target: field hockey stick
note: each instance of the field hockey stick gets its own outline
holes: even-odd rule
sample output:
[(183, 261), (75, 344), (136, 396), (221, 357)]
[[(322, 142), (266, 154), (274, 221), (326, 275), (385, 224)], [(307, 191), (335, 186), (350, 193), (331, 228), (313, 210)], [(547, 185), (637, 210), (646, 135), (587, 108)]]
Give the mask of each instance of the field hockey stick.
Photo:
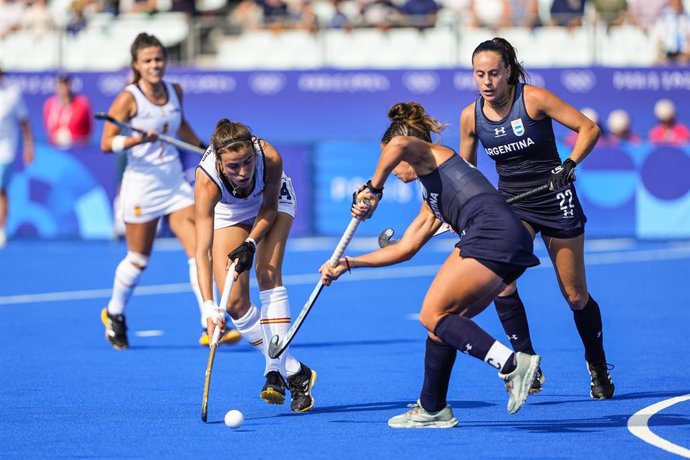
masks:
[[(542, 185), (509, 198), (505, 201), (509, 204), (515, 203), (541, 193), (549, 189), (549, 184), (544, 184)], [(380, 248), (383, 248), (389, 245), (398, 243), (401, 240), (391, 240), (395, 232), (393, 228), (387, 228), (381, 232), (378, 238), (378, 243)], [(433, 237), (447, 232), (451, 230), (450, 226), (444, 224), (431, 236)]]
[[(203, 422), (207, 421), (208, 400), (210, 387), (211, 375), (216, 351), (220, 337), (221, 332), (221, 328), (216, 326), (209, 345), (210, 350), (205, 376), (202, 401), (202, 408), (201, 417)], [(235, 278), (234, 277), (236, 262), (233, 262), (228, 270), (219, 306), (224, 309), (226, 308)]]
[[(282, 339), (278, 335), (274, 335), (269, 345), (268, 353), (271, 358), (274, 359), (281, 355), (291, 342), (305, 320), (308, 314), (314, 305), (322, 290), (325, 285), (320, 279), (296, 319)], [(350, 222), (329, 260), (330, 265), (335, 267), (344, 253), (356, 230), (361, 221), (357, 218), (353, 217)]]
[[(158, 139), (163, 142), (170, 144), (182, 149), (202, 155), (205, 153), (205, 149), (164, 134), (158, 134)], [(132, 126), (132, 125), (118, 120), (114, 118), (106, 113), (97, 113), (93, 116), (97, 119), (109, 122), (123, 129), (127, 129), (140, 134), (145, 135), (146, 131)]]

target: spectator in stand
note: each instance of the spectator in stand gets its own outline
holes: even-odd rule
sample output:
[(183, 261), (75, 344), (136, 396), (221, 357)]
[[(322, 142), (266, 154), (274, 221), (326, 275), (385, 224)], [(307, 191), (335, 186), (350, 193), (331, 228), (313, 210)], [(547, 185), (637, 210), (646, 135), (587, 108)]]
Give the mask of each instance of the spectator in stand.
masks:
[(342, 2), (343, 4), (343, 0), (331, 0), (334, 8), (333, 14), (329, 22), (329, 28), (336, 29), (351, 30), (353, 26), (351, 19), (343, 9)]
[(122, 14), (134, 14), (139, 13), (148, 14), (152, 14), (156, 12), (156, 0), (119, 0), (119, 12)]
[(550, 10), (550, 25), (555, 26), (563, 26), (568, 28), (579, 27), (582, 25), (582, 21), (584, 14), (585, 0), (553, 0)]
[(85, 12), (86, 2), (83, 0), (73, 0), (70, 6), (70, 10), (65, 28), (69, 34), (76, 35), (87, 28), (87, 20)]
[(17, 87), (5, 84), (3, 71), (0, 67), (0, 249), (6, 245), (6, 228), (9, 202), (7, 193), (12, 173), (13, 165), (19, 143), (19, 135), (20, 129), (22, 134), (23, 158), (26, 167), (34, 160), (34, 141), (28, 116), (28, 112), (21, 93)]
[(360, 13), (362, 20), (362, 25), (366, 27), (375, 27), (383, 31), (386, 31), (395, 26), (399, 25), (402, 21), (401, 13), (397, 6), (390, 0), (372, 0), (364, 3), (361, 7)]
[(653, 28), (662, 11), (668, 4), (668, 0), (628, 0), (628, 16), (630, 23), (640, 28), (646, 32), (650, 32)]
[(258, 4), (262, 8), (263, 14), (263, 23), (265, 27), (277, 30), (282, 30), (286, 25), (289, 16), (287, 4), (282, 0), (258, 0)]
[(654, 113), (659, 123), (651, 129), (648, 136), (649, 142), (656, 144), (682, 145), (690, 143), (690, 129), (685, 125), (677, 121), (675, 106), (671, 100), (667, 99), (662, 99), (657, 101), (654, 107)]
[(1, 39), (21, 29), (22, 25), (22, 19), (26, 7), (24, 3), (18, 0), (0, 0), (0, 39)]
[(512, 26), (517, 27), (526, 27), (531, 29), (542, 26), (541, 19), (539, 15), (539, 9), (538, 0), (510, 0), (510, 15), (512, 22)]
[(690, 58), (690, 17), (685, 10), (682, 0), (670, 0), (669, 5), (662, 12), (655, 25), (655, 36), (658, 44), (659, 54), (658, 58), (660, 63), (674, 63), (683, 64), (687, 63)]
[(511, 26), (511, 6), (509, 0), (471, 0), (470, 10), (472, 17), (471, 26), (476, 27), (495, 29), (507, 27)]
[(55, 86), (55, 93), (45, 101), (43, 108), (43, 116), (44, 126), (49, 140), (52, 145), (65, 149), (77, 145), (84, 145), (90, 142), (92, 130), (92, 113), (90, 103), (86, 96), (73, 93), (71, 77), (66, 74), (59, 74), (56, 79)]
[(408, 23), (407, 25), (417, 28), (421, 30), (432, 27), (435, 27), (436, 23), (437, 14), (441, 7), (435, 0), (407, 0), (402, 7), (402, 11), (405, 15)]
[(608, 28), (621, 25), (626, 21), (628, 14), (628, 5), (627, 0), (593, 0), (594, 7), (596, 12), (597, 19)]
[(263, 27), (263, 8), (254, 0), (241, 0), (235, 7), (230, 14), (230, 22), (239, 27), (240, 31), (245, 30), (259, 29)]
[(609, 133), (604, 142), (605, 145), (615, 146), (623, 144), (632, 145), (637, 145), (642, 142), (642, 138), (632, 130), (632, 123), (631, 118), (627, 111), (620, 109), (616, 109), (611, 112), (607, 119), (607, 126)]
[(312, 7), (310, 0), (298, 0), (290, 4), (289, 25), (290, 27), (295, 29), (304, 30), (311, 32), (316, 32), (318, 29), (318, 18)]
[(56, 26), (51, 13), (47, 6), (46, 0), (31, 0), (27, 2), (27, 6), (22, 16), (22, 28), (31, 33), (36, 37), (42, 37), (55, 30)]

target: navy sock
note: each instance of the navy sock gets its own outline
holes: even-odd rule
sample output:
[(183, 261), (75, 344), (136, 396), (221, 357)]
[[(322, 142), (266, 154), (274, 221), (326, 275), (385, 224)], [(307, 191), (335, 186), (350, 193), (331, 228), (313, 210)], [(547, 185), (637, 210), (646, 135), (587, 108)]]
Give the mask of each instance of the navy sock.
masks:
[(456, 349), (446, 344), (435, 341), (428, 336), (426, 342), (425, 364), (424, 381), (420, 397), (420, 401), (423, 408), (430, 412), (436, 412), (442, 410), (447, 404), (446, 400), (451, 374), (457, 353)]
[(526, 312), (522, 301), (516, 288), (513, 294), (503, 297), (498, 297), (494, 300), (495, 308), (497, 312), (504, 330), (509, 340), (514, 351), (524, 352), (532, 355), (536, 354), (532, 344)]
[(603, 344), (602, 318), (598, 304), (590, 295), (587, 303), (582, 310), (573, 310), (573, 314), (576, 326), (585, 349), (585, 359), (589, 362), (605, 362), (606, 360)]
[(496, 340), (486, 332), (471, 319), (457, 315), (449, 315), (440, 320), (435, 329), (434, 334), (447, 344), (462, 352), (470, 355), (483, 361)]

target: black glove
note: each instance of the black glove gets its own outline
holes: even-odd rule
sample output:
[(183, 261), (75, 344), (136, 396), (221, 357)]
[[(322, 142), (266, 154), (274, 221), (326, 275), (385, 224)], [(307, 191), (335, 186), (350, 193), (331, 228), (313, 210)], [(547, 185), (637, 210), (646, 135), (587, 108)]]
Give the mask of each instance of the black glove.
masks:
[(246, 241), (241, 244), (238, 247), (228, 254), (228, 258), (233, 262), (237, 259), (238, 261), (235, 270), (239, 275), (241, 272), (251, 269), (253, 261), (253, 257), (256, 250), (255, 244), (251, 241)]
[(563, 162), (563, 164), (551, 170), (551, 175), (548, 182), (549, 190), (552, 191), (567, 187), (574, 179), (575, 168), (577, 165), (574, 161), (569, 158)]

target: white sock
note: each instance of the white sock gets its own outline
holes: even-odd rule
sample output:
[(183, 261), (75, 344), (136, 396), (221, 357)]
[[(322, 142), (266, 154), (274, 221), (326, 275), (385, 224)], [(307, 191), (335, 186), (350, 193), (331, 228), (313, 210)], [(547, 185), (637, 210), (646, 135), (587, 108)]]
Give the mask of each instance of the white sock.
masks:
[(280, 372), (286, 379), (300, 371), (301, 365), (286, 349), (278, 359), (271, 359), (268, 355), (268, 345), (274, 335), (285, 336), (290, 326), (291, 322), (289, 303), (286, 288), (282, 286), (270, 290), (260, 291), (260, 297), (262, 306), (261, 311), (261, 322), (264, 344), (264, 352), (267, 360), (266, 369), (266, 374), (271, 371), (276, 370)]
[(246, 314), (237, 320), (230, 318), (236, 329), (249, 344), (258, 351), (263, 353), (263, 341), (262, 330), (260, 322), (260, 311), (256, 306), (252, 304)]
[(112, 295), (107, 307), (108, 312), (112, 315), (119, 315), (124, 313), (125, 307), (131, 296), (139, 280), (143, 270), (133, 265), (126, 256), (119, 264), (116, 269)]
[(195, 258), (188, 258), (190, 285), (197, 301), (198, 306), (200, 314), (200, 321), (202, 328), (206, 329), (206, 322), (204, 318), (203, 303), (203, 299), (200, 291), (197, 274), (197, 268)]
[(486, 362), (500, 371), (506, 364), (513, 354), (513, 350), (510, 349), (498, 341), (495, 341), (492, 345), (484, 360)]

